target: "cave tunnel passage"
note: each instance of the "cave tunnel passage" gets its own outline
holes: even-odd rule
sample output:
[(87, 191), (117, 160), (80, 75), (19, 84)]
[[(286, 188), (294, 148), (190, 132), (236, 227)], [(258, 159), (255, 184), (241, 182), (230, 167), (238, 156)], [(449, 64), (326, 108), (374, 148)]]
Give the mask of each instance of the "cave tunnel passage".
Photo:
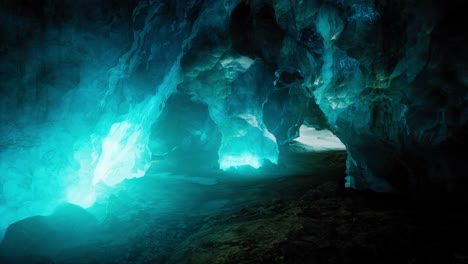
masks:
[[(2, 5), (2, 15), (6, 22), (2, 28), (8, 50), (2, 57), (3, 67), (8, 74), (2, 76), (2, 105), (15, 111), (2, 113), (1, 188), (1, 214), (0, 229), (3, 235), (9, 224), (38, 215), (56, 215), (57, 206), (65, 202), (85, 208), (101, 221), (106, 217), (106, 203), (116, 197), (125, 200), (115, 193), (131, 182), (147, 181), (148, 175), (167, 180), (176, 180), (215, 187), (218, 182), (238, 179), (248, 181), (312, 173), (306, 162), (295, 165), (285, 162), (297, 153), (303, 156), (316, 151), (343, 149), (326, 133), (328, 126), (323, 112), (313, 99), (303, 73), (299, 67), (278, 65), (281, 43), (288, 35), (276, 21), (274, 7), (264, 4), (253, 9), (246, 3), (223, 5), (216, 3), (187, 6), (162, 2), (146, 5), (144, 1), (113, 6), (108, 10), (89, 7), (77, 3), (74, 9), (62, 12), (63, 6), (54, 2), (32, 4), (27, 1)], [(169, 204), (153, 211), (160, 213), (174, 205), (173, 196), (163, 191), (159, 183), (152, 186), (154, 198), (145, 197), (145, 201), (163, 199)], [(300, 125), (305, 121), (312, 124), (317, 130)], [(189, 191), (168, 188), (169, 192), (182, 193)], [(165, 27), (170, 23), (177, 25), (178, 29)], [(241, 38), (242, 32), (248, 32), (249, 38)], [(19, 65), (20, 71), (16, 71), (11, 65)], [(220, 23), (206, 22), (216, 18)]]
[(464, 29), (466, 1), (418, 0), (316, 0), (300, 1), (236, 0), (228, 1), (188, 0), (75, 1), (67, 0), (0, 0), (0, 204), (0, 263), (215, 263), (309, 263), (465, 263), (468, 256), (466, 213), (461, 210), (468, 207), (466, 171), (468, 164), (463, 151), (467, 149), (467, 36)]
[[(230, 213), (243, 208), (274, 201), (293, 199), (308, 190), (325, 182), (333, 182), (336, 187), (343, 184), (346, 154), (343, 145), (339, 145), (336, 138), (331, 137), (331, 132), (320, 131), (302, 126), (301, 131), (304, 135), (281, 147), (278, 164), (266, 163), (258, 169), (248, 165), (221, 170), (215, 159), (210, 162), (197, 150), (181, 153), (174, 152), (162, 155), (153, 155), (152, 163), (144, 177), (126, 179), (110, 187), (101, 183), (95, 201), (85, 209), (70, 203), (64, 203), (54, 208), (52, 212), (26, 218), (9, 226), (1, 246), (3, 257), (8, 260), (29, 259), (53, 259), (62, 263), (70, 263), (69, 257), (80, 251), (85, 252), (96, 261), (101, 262), (128, 257), (116, 252), (112, 254), (97, 252), (97, 243), (111, 252), (122, 246), (137, 250), (135, 241), (141, 239), (153, 239), (160, 251), (153, 253), (152, 258), (166, 258), (174, 253), (174, 248), (196, 230), (202, 226), (206, 218), (214, 215)], [(87, 199), (85, 190), (81, 190), (82, 199)]]

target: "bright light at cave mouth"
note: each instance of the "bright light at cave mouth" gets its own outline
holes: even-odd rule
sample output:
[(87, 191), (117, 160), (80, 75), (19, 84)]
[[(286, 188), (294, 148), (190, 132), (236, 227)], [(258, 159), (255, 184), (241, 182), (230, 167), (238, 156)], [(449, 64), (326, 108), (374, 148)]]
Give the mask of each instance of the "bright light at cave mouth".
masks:
[(334, 135), (331, 131), (325, 129), (321, 130), (318, 130), (314, 128), (303, 125), (300, 128), (300, 137), (296, 138), (295, 141), (303, 144), (303, 145), (307, 150), (314, 151), (340, 150), (345, 150), (346, 146), (342, 143), (338, 137)]

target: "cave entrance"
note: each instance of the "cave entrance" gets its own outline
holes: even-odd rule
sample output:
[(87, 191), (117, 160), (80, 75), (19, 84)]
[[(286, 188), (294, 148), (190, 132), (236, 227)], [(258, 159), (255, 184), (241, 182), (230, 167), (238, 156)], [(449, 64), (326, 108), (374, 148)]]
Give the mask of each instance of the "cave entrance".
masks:
[(305, 149), (311, 151), (318, 151), (341, 150), (345, 150), (346, 146), (340, 141), (341, 140), (328, 129), (317, 129), (313, 127), (310, 127), (306, 125), (302, 125), (300, 128), (300, 136), (293, 140), (300, 144)]

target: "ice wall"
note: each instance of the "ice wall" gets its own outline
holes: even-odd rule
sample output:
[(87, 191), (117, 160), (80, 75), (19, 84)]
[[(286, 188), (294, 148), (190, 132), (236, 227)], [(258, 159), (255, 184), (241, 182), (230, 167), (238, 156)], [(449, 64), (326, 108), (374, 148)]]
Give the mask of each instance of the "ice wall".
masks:
[[(230, 47), (218, 44), (232, 42), (231, 38), (214, 40), (216, 45), (208, 48), (203, 42), (213, 40), (215, 35), (226, 33), (229, 28), (230, 16), (239, 1), (137, 1), (115, 4), (100, 2), (94, 6), (87, 2), (71, 2), (69, 7), (53, 0), (46, 5), (31, 6), (11, 3), (5, 7), (1, 18), (5, 25), (2, 29), (10, 43), (6, 46), (9, 52), (2, 55), (2, 68), (10, 74), (2, 76), (2, 142), (0, 168), (3, 174), (0, 178), (0, 209), (3, 216), (0, 223), (1, 230), (10, 223), (28, 216), (49, 213), (58, 204), (65, 201), (88, 208), (112, 187), (127, 179), (142, 177), (150, 167), (154, 152), (157, 156), (171, 151), (192, 148), (195, 153), (206, 145), (216, 148), (218, 167), (223, 170), (247, 165), (258, 169), (265, 162), (277, 163), (279, 153), (275, 136), (269, 132), (263, 120), (263, 108), (274, 80), (264, 62), (253, 57), (239, 54)], [(164, 120), (159, 120), (168, 99), (181, 94), (192, 97), (192, 101), (207, 107), (207, 112), (193, 113), (193, 118), (211, 121), (215, 126), (216, 133), (211, 132), (212, 127), (194, 127), (191, 136), (200, 135), (198, 144), (180, 144), (187, 139), (163, 142), (167, 137), (157, 138), (169, 123), (168, 119), (183, 118), (168, 111)], [(220, 141), (205, 137), (220, 134)], [(177, 136), (179, 127), (167, 132)], [(33, 32), (30, 39), (26, 33)]]
[[(51, 2), (49, 6), (39, 6), (40, 17), (28, 17), (29, 14), (14, 14), (14, 6), (2, 13), (4, 21), (20, 21), (19, 29), (8, 23), (4, 28), (11, 41), (16, 37), (25, 42), (16, 48), (12, 44), (8, 53), (3, 55), (2, 68), (7, 71), (11, 71), (11, 75), (2, 76), (2, 92), (6, 89), (1, 99), (3, 109), (10, 108), (10, 112), (2, 111), (2, 148), (0, 152), (1, 185), (0, 202), (1, 219), (0, 230), (10, 223), (28, 216), (48, 213), (60, 202), (67, 201), (86, 207), (90, 207), (101, 192), (125, 179), (143, 176), (151, 163), (151, 152), (148, 146), (152, 127), (164, 108), (165, 101), (176, 91), (177, 85), (181, 82), (180, 61), (187, 46), (198, 31), (197, 17), (204, 18), (203, 10), (194, 9), (194, 2), (181, 1), (170, 3), (151, 1), (140, 1), (134, 5), (126, 4), (109, 7), (104, 2), (94, 8), (86, 3), (73, 3), (69, 15), (54, 21), (43, 21), (50, 8), (62, 8), (59, 3)], [(34, 32), (33, 38), (25, 40), (21, 26), (28, 28)], [(44, 24), (40, 29), (34, 29), (38, 24)], [(14, 57), (26, 51), (22, 57)], [(21, 72), (13, 72), (17, 66)]]
[[(44, 6), (44, 14), (29, 13), (43, 7), (35, 5), (25, 9), (15, 9), (14, 2), (5, 2), (6, 8), (1, 10), (2, 32), (5, 37), (6, 43), (1, 62), (2, 73), (1, 120), (1, 133), (0, 166), (2, 173), (0, 180), (0, 227), (2, 231), (8, 224), (25, 217), (50, 212), (58, 203), (67, 199), (67, 190), (78, 183), (80, 169), (92, 162), (84, 155), (82, 160), (79, 151), (87, 147), (87, 152), (92, 153), (91, 135), (96, 124), (100, 118), (99, 98), (104, 93), (107, 72), (117, 61), (123, 45), (127, 44), (128, 40), (122, 33), (129, 29), (123, 21), (111, 21), (112, 14), (98, 11), (89, 15), (103, 27), (98, 28), (86, 23), (77, 22), (73, 17), (56, 17), (54, 22), (49, 14), (51, 6)], [(81, 194), (80, 204), (89, 206), (89, 191)], [(105, 23), (106, 18), (111, 22)]]
[(468, 42), (454, 24), (463, 24), (463, 4), (433, 0), (422, 2), (406, 0), (387, 1), (359, 0), (292, 1), (288, 0), (224, 1), (149, 1), (32, 1), (3, 1), (0, 6), (0, 32), (4, 41), (0, 47), (0, 122), (0, 215), (0, 229), (9, 223), (27, 216), (46, 213), (61, 201), (69, 201), (86, 207), (91, 205), (100, 193), (124, 180), (143, 176), (150, 165), (152, 156), (190, 150), (191, 155), (199, 155), (201, 150), (216, 154), (211, 158), (222, 169), (244, 166), (259, 167), (266, 163), (277, 163), (279, 151), (278, 144), (286, 144), (300, 136), (300, 125), (332, 131), (347, 147), (347, 186), (352, 188), (407, 192), (434, 189), (446, 191), (463, 190), (466, 182), (459, 172), (468, 170), (458, 150), (466, 146), (467, 99), (466, 50), (450, 43)]
[(466, 167), (457, 154), (461, 146), (466, 146), (466, 120), (466, 91), (465, 72), (462, 66), (467, 54), (460, 44), (468, 41), (455, 27), (466, 20), (459, 10), (467, 7), (460, 1), (451, 2), (439, 1), (397, 1), (387, 2), (366, 0), (358, 1), (279, 1), (273, 1), (276, 19), (288, 36), (282, 41), (281, 56), (277, 62), (280, 66), (294, 68), (304, 74), (304, 84), (310, 91), (311, 96), (324, 115), (329, 127), (345, 144), (348, 152), (347, 171), (347, 186), (360, 189), (372, 189), (378, 191), (395, 191), (413, 195), (427, 196), (434, 195), (430, 190), (437, 190), (437, 193), (452, 192), (462, 193), (464, 179), (460, 176)]

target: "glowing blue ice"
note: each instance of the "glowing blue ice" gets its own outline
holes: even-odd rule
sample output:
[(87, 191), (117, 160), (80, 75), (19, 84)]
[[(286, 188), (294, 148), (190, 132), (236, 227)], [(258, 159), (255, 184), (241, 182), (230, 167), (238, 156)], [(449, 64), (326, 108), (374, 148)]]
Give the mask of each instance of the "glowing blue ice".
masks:
[[(151, 154), (143, 141), (142, 134), (142, 128), (140, 124), (133, 125), (125, 121), (123, 122), (113, 124), (107, 137), (103, 140), (102, 147), (102, 154), (94, 171), (93, 185), (94, 185), (101, 181), (108, 185), (112, 186), (120, 182), (126, 178), (136, 178), (144, 176), (144, 175), (150, 164), (149, 161)], [(139, 167), (136, 165), (143, 160), (147, 160)]]
[(263, 163), (262, 159), (257, 156), (253, 155), (249, 153), (244, 153), (240, 154), (230, 154), (232, 155), (227, 154), (221, 157), (220, 162), (220, 169), (224, 170), (228, 170), (230, 168), (235, 168), (243, 166), (250, 166), (256, 169), (260, 168)]
[(176, 86), (180, 83), (180, 59), (180, 55), (165, 78), (162, 84), (159, 86), (155, 95), (132, 108), (124, 117), (124, 121), (115, 123), (110, 127), (109, 132), (102, 141), (101, 149), (101, 153), (94, 170), (92, 183), (95, 185), (100, 182), (110, 186), (117, 184), (126, 179), (137, 178), (144, 176), (151, 163), (151, 153), (148, 147), (152, 126), (159, 117), (166, 101), (176, 90)]

